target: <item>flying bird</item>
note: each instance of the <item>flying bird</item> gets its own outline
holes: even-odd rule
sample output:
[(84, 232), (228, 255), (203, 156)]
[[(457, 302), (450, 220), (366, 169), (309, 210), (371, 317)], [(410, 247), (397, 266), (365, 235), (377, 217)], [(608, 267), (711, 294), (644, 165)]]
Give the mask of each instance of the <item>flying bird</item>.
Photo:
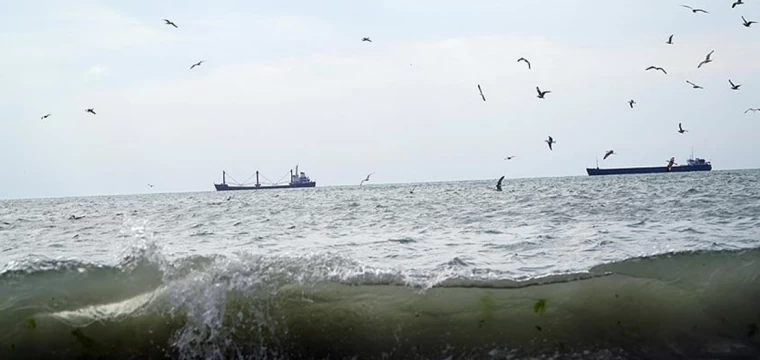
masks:
[(630, 107), (630, 108), (634, 108), (635, 103), (636, 104), (635, 100), (632, 99), (628, 101), (628, 103)]
[(658, 70), (664, 73), (665, 74), (667, 74), (666, 70), (664, 68), (655, 66), (649, 66), (649, 67), (645, 69), (645, 71), (654, 70)]
[(364, 179), (360, 182), (360, 186), (363, 185), (364, 182), (366, 182), (370, 181), (370, 176), (374, 174), (374, 172), (369, 174), (368, 174), (365, 179)]
[(683, 133), (687, 132), (689, 131), (682, 128), (682, 123), (679, 123), (679, 128), (678, 132), (681, 134), (685, 134)]
[(760, 108), (749, 108), (744, 112), (745, 114), (751, 111), (752, 112), (756, 112), (760, 111)]
[(196, 67), (201, 66), (205, 61), (202, 60), (197, 63), (193, 64), (190, 68), (190, 70), (191, 70)]
[(605, 160), (610, 156), (614, 154), (614, 150), (608, 150), (607, 152), (606, 150), (605, 156), (604, 154), (603, 160)]
[(686, 80), (687, 83), (691, 85), (693, 89), (703, 89), (703, 87), (696, 84), (688, 80)]
[(372, 42), (372, 40), (368, 37), (364, 37), (363, 39), (362, 37), (362, 42)]
[(711, 58), (711, 56), (714, 52), (714, 50), (711, 51), (711, 52), (707, 54), (704, 60), (698, 64), (698, 68), (699, 68), (703, 65), (704, 65), (713, 61)]
[(536, 89), (538, 93), (537, 97), (541, 99), (544, 99), (545, 95), (549, 93), (551, 93), (551, 91), (543, 91), (543, 93), (537, 85)]
[(730, 78), (729, 80), (728, 80), (731, 86), (731, 89), (734, 90), (739, 90), (739, 89), (741, 86), (741, 84), (734, 84), (731, 80)]
[(694, 13), (702, 12), (707, 14), (708, 12), (706, 10), (698, 8), (694, 8), (690, 6), (686, 5), (683, 5), (681, 6), (689, 9)]
[(147, 184), (148, 187), (152, 188), (155, 186), (152, 184)]
[(478, 84), (478, 89), (481, 97), (484, 102), (486, 101), (486, 99), (481, 88), (480, 84)]
[(530, 71), (531, 67), (531, 63), (528, 60), (523, 57), (522, 57), (518, 59), (517, 62), (521, 62), (521, 61), (526, 63)]
[(170, 25), (176, 28), (178, 28), (178, 26), (173, 22), (167, 19), (162, 19), (164, 20), (166, 25)]
[(666, 44), (672, 45), (673, 43), (673, 36), (675, 36), (671, 34), (666, 42)]
[(414, 186), (409, 192), (411, 194), (413, 194), (415, 190), (417, 187), (418, 186)]
[(90, 109), (86, 109), (85, 111), (94, 115), (96, 115), (96, 113), (93, 108), (88, 108)]
[(504, 159), (504, 160), (508, 161), (513, 159), (514, 158), (516, 157), (514, 156), (509, 156)]
[(734, 8), (738, 5), (742, 5), (744, 4), (743, 0), (738, 0), (732, 4), (732, 8)]
[(552, 145), (557, 143), (556, 142), (551, 136), (548, 136), (548, 140), (545, 140), (546, 144), (547, 143), (550, 150), (554, 150), (553, 149)]
[(756, 21), (747, 21), (742, 15), (743, 24), (744, 26), (749, 28), (752, 24), (757, 23)]
[(496, 187), (496, 191), (502, 191), (502, 183), (505, 177), (506, 176), (501, 176), (497, 182)]
[(670, 172), (673, 166), (678, 164), (675, 163), (675, 159), (674, 157), (670, 157), (672, 158), (668, 161), (667, 162), (667, 172)]
[(41, 120), (43, 120), (51, 116), (52, 115), (48, 113), (48, 114), (43, 115), (41, 118)]

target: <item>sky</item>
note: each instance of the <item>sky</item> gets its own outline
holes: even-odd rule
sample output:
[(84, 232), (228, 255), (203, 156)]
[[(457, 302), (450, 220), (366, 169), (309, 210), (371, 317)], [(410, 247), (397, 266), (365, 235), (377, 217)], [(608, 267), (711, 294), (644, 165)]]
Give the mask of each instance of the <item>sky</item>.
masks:
[[(373, 171), (372, 183), (393, 183), (583, 175), (599, 158), (601, 167), (657, 165), (674, 156), (683, 163), (692, 152), (713, 162), (714, 169), (759, 168), (760, 162), (754, 139), (760, 132), (760, 113), (743, 114), (748, 107), (760, 107), (760, 23), (745, 29), (740, 16), (760, 21), (760, 2), (751, 1), (732, 9), (730, 0), (700, 0), (689, 3), (711, 13), (695, 14), (671, 0), (566, 1), (442, 0), (325, 1), (293, 0), (284, 2), (236, 0), (129, 1), (33, 0), (5, 3), (0, 19), (0, 199), (79, 196), (160, 192), (211, 191), (224, 170), (241, 182), (258, 170), (270, 181), (278, 182), (296, 164), (321, 186), (355, 184)], [(713, 62), (697, 70), (697, 64), (713, 49)], [(650, 65), (663, 66), (669, 74), (643, 71)], [(532, 70), (515, 61), (521, 56), (531, 60)], [(557, 141), (552, 152), (544, 141), (550, 134)], [(739, 92), (729, 89), (728, 79), (743, 85)], [(611, 148), (618, 154), (602, 162), (601, 157)], [(552, 92), (538, 100), (535, 87)], [(692, 90), (686, 79), (703, 86), (705, 90)], [(488, 101), (481, 101), (476, 85), (480, 84)], [(177, 23), (179, 29), (163, 24), (164, 17)], [(190, 65), (203, 59), (203, 65), (190, 71)], [(679, 121), (689, 133), (677, 133)], [(674, 33), (674, 46), (664, 43)], [(94, 107), (97, 116), (84, 112)]]

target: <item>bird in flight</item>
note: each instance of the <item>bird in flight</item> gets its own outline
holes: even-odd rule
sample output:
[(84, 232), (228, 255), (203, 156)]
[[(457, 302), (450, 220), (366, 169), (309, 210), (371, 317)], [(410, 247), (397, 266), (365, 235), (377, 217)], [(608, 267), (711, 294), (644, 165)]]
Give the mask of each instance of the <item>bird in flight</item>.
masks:
[(679, 123), (679, 128), (678, 132), (681, 134), (685, 134), (683, 133), (687, 132), (689, 131), (682, 128), (682, 123)]
[(507, 161), (514, 159), (512, 158), (515, 158), (515, 156), (514, 156), (509, 156), (503, 159)]
[(756, 112), (760, 111), (760, 108), (749, 108), (744, 112), (745, 114), (751, 111), (752, 112)]
[(497, 182), (496, 187), (496, 191), (502, 191), (502, 183), (505, 177), (506, 176), (501, 176)]
[(714, 50), (712, 50), (712, 51), (708, 53), (703, 61), (698, 64), (698, 68), (701, 68), (701, 66), (706, 64), (712, 62), (711, 56), (714, 52)]
[(197, 63), (193, 64), (190, 68), (190, 70), (191, 70), (196, 67), (201, 66), (205, 61), (202, 60)]
[(526, 63), (530, 71), (531, 67), (531, 65), (529, 61), (523, 57), (522, 57), (518, 59), (517, 62), (521, 62), (521, 61)]
[(634, 108), (635, 103), (636, 104), (635, 100), (632, 99), (628, 101), (628, 103), (630, 107), (630, 108)]
[(743, 24), (744, 26), (749, 28), (752, 24), (757, 23), (756, 21), (747, 21), (742, 15)]
[(43, 120), (51, 116), (52, 115), (48, 113), (48, 114), (43, 115), (41, 118), (41, 120)]
[(373, 41), (369, 38), (371, 37), (364, 37), (363, 39), (362, 37), (362, 42), (371, 42)]
[(483, 101), (486, 101), (486, 99), (484, 95), (481, 87), (479, 83), (478, 85), (478, 89), (481, 97)]
[(612, 155), (615, 154), (614, 151), (615, 150), (608, 150), (607, 152), (606, 150), (605, 156), (604, 154), (603, 160), (607, 160), (605, 159)]
[(744, 4), (743, 0), (738, 0), (732, 4), (732, 8), (734, 8), (738, 5), (742, 5)]
[(96, 113), (93, 108), (88, 108), (90, 109), (86, 109), (85, 111), (94, 115), (96, 115)]
[(360, 182), (360, 186), (363, 185), (364, 182), (366, 182), (370, 181), (370, 176), (374, 174), (374, 172), (369, 174), (368, 174), (365, 179), (364, 179)]
[(548, 140), (545, 140), (546, 144), (547, 143), (550, 150), (553, 150), (553, 144), (556, 144), (556, 141), (550, 136), (548, 136)]
[(672, 158), (668, 161), (666, 162), (668, 163), (667, 168), (667, 172), (670, 172), (673, 166), (678, 164), (675, 163), (675, 159), (674, 157), (670, 157)]
[(544, 99), (545, 95), (549, 93), (551, 93), (551, 91), (541, 91), (539, 87), (537, 85), (536, 89), (538, 93), (537, 97), (541, 99)]
[(694, 8), (690, 6), (686, 5), (683, 5), (681, 6), (689, 9), (694, 13), (703, 12), (701, 13), (709, 13), (705, 10), (700, 8)]
[(654, 70), (658, 70), (664, 73), (665, 74), (667, 74), (666, 70), (664, 68), (655, 66), (649, 66), (649, 67), (645, 69), (645, 71)]
[(166, 25), (170, 25), (176, 28), (178, 28), (178, 26), (173, 22), (167, 19), (162, 19), (164, 20)]
[(148, 187), (152, 188), (155, 186), (152, 184), (147, 184)]
[(666, 42), (666, 44), (672, 45), (673, 43), (673, 36), (675, 35), (671, 34)]
[(739, 90), (739, 89), (741, 86), (741, 84), (734, 84), (730, 79), (728, 80), (731, 86), (731, 89), (734, 90)]
[(686, 80), (687, 83), (691, 85), (693, 89), (703, 89), (703, 87), (696, 84), (688, 80)]
[(414, 186), (409, 192), (411, 194), (413, 194), (415, 190), (417, 187), (418, 186)]

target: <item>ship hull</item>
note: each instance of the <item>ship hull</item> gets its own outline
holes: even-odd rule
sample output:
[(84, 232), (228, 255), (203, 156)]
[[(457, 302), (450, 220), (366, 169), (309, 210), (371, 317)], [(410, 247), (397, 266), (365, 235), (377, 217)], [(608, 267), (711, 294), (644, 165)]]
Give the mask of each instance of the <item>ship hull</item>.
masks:
[(611, 168), (607, 169), (591, 168), (587, 168), (586, 170), (589, 176), (612, 175), (650, 174), (655, 173), (680, 172), (688, 172), (709, 171), (713, 170), (711, 164), (701, 164), (698, 165), (673, 166), (669, 171), (666, 166), (656, 167), (647, 167), (625, 168)]
[(257, 186), (233, 186), (226, 184), (214, 184), (217, 191), (233, 191), (256, 190), (278, 189), (299, 188), (312, 188), (316, 186), (316, 182), (306, 182), (308, 183), (291, 184), (287, 185)]

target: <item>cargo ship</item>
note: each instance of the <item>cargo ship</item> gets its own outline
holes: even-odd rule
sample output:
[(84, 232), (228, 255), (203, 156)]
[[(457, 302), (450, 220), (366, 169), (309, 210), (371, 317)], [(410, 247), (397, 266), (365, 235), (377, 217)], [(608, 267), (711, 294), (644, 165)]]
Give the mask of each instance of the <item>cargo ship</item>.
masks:
[(222, 184), (214, 184), (217, 191), (253, 190), (274, 189), (301, 188), (312, 188), (316, 186), (316, 182), (311, 180), (303, 171), (299, 173), (297, 165), (295, 168), (295, 173), (291, 168), (290, 173), (290, 182), (287, 184), (282, 184), (262, 185), (259, 180), (259, 171), (257, 170), (255, 174), (256, 180), (255, 184), (245, 185), (247, 184), (241, 184), (233, 185), (227, 184), (226, 178), (227, 176), (226, 171), (222, 172)]
[(712, 167), (710, 162), (700, 158), (689, 158), (686, 165), (679, 165), (675, 163), (675, 159), (672, 157), (667, 166), (647, 167), (615, 168), (600, 169), (597, 164), (597, 168), (587, 168), (586, 170), (589, 176), (610, 175), (646, 174), (656, 173), (681, 172), (711, 171)]

